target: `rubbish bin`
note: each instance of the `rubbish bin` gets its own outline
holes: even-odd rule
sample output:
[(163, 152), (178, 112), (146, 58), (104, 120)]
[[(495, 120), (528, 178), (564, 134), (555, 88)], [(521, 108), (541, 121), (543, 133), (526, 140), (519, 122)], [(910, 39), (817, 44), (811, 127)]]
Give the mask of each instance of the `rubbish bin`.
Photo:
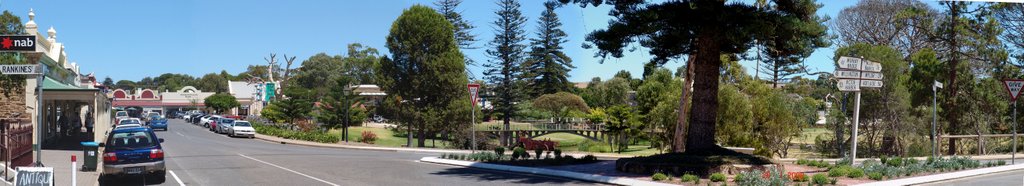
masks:
[(83, 158), (82, 171), (95, 171), (97, 168), (98, 143), (89, 141), (91, 142), (80, 142), (83, 147)]

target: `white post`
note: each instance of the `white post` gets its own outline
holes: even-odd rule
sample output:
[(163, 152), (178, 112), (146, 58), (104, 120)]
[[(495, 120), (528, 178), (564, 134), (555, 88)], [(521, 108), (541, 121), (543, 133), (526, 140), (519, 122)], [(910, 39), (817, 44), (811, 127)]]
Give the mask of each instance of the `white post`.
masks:
[(1013, 148), (1013, 152), (1011, 155), (1011, 164), (1015, 164), (1015, 155), (1017, 151), (1017, 116), (1016, 107), (1017, 103), (1014, 99), (1013, 108), (1014, 108), (1013, 113)]
[(851, 156), (851, 162), (856, 162), (857, 139), (859, 120), (859, 113), (860, 105), (861, 93), (862, 92), (859, 91), (855, 92), (856, 96), (855, 103), (854, 116), (853, 120), (854, 120), (853, 126), (852, 137), (852, 144), (850, 158)]
[(77, 156), (73, 155), (71, 157), (71, 186), (77, 186), (77, 173), (76, 166), (77, 168), (76, 161), (76, 157)]

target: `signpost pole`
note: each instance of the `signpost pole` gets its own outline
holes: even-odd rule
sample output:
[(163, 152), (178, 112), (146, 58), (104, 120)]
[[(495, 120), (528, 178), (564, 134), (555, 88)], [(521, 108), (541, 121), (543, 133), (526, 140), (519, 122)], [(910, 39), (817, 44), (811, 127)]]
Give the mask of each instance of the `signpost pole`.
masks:
[(859, 91), (855, 92), (855, 99), (854, 118), (852, 134), (852, 144), (850, 158), (851, 156), (851, 163), (856, 162), (857, 142), (859, 119), (860, 102), (861, 98), (861, 93), (862, 92)]
[(1014, 99), (1013, 104), (1013, 131), (1013, 152), (1011, 155), (1011, 165), (1015, 164), (1015, 155), (1017, 152), (1017, 111), (1016, 113), (1017, 107), (1017, 103)]
[(475, 118), (475, 104), (471, 109), (471, 133), (472, 142), (471, 147), (473, 153), (475, 153), (476, 147), (476, 140), (475, 135), (476, 137), (475, 127), (476, 123)]
[(47, 72), (46, 64), (38, 64), (41, 72), (37, 77), (37, 102), (36, 106), (37, 116), (37, 135), (37, 143), (32, 146), (36, 152), (36, 166), (40, 167), (44, 166), (41, 161), (41, 144), (43, 141), (43, 136), (44, 132), (43, 127), (43, 85), (45, 76)]
[(933, 158), (937, 156), (937, 141), (936, 143), (937, 135), (936, 127), (937, 123), (937, 89), (936, 85), (933, 85), (933, 120), (931, 129), (932, 137), (931, 135), (932, 149), (932, 156)]

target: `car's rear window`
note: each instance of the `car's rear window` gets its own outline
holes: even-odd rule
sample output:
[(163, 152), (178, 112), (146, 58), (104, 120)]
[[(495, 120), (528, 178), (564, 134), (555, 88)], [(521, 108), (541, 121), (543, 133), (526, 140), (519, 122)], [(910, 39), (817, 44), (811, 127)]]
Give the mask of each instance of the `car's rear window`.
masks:
[(154, 146), (156, 144), (156, 140), (151, 136), (149, 132), (145, 131), (115, 131), (108, 140), (107, 144), (107, 148), (120, 149), (128, 149), (148, 147)]
[(232, 125), (234, 126), (251, 126), (250, 123), (246, 122), (237, 122)]
[(116, 116), (128, 116), (127, 112), (118, 112), (117, 111)]
[(124, 119), (126, 120), (122, 120), (121, 119), (120, 124), (141, 124), (138, 120), (130, 119)]
[(226, 124), (230, 124), (234, 123), (235, 120), (231, 119), (222, 119), (220, 123)]

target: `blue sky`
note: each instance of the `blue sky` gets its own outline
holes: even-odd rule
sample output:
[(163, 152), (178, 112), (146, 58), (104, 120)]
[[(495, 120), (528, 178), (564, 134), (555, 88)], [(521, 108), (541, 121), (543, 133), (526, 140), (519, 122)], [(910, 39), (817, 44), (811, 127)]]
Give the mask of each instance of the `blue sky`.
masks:
[[(57, 30), (58, 41), (65, 43), (69, 59), (80, 64), (84, 73), (95, 72), (99, 78), (108, 76), (116, 80), (136, 80), (165, 73), (182, 73), (196, 76), (224, 70), (236, 75), (251, 64), (265, 64), (263, 58), (271, 54), (297, 56), (296, 64), (317, 53), (340, 54), (345, 52), (347, 44), (356, 42), (376, 48), (386, 55), (385, 39), (392, 22), (405, 9), (415, 4), (434, 5), (431, 0), (334, 1), (206, 0), (160, 1), (109, 0), (105, 1), (56, 0), (45, 1), (31, 0), (7, 0), (0, 2), (0, 9), (11, 11), (26, 21), (29, 8), (35, 9), (37, 23), (43, 32), (51, 26)], [(636, 77), (642, 74), (642, 64), (650, 59), (645, 50), (639, 49), (620, 59), (610, 58), (602, 64), (593, 55), (595, 50), (580, 48), (585, 36), (592, 30), (607, 27), (609, 6), (582, 8), (571, 4), (556, 10), (570, 39), (564, 46), (577, 67), (570, 74), (570, 80), (578, 82), (587, 81), (593, 77), (609, 78), (618, 70), (628, 70)], [(476, 49), (463, 52), (480, 63), (489, 59), (484, 53), (486, 42), (495, 36), (490, 22), (495, 18), (494, 11), (498, 6), (491, 0), (465, 0), (460, 8), (466, 19), (477, 27), (472, 31), (477, 37)], [(835, 47), (818, 49), (806, 62), (814, 71), (833, 71), (831, 57)], [(522, 0), (522, 10), (529, 20), (526, 29), (533, 38), (536, 20), (543, 8), (541, 0)], [(857, 2), (852, 0), (818, 0), (825, 6), (817, 13), (833, 17), (843, 8), (851, 6)], [(680, 61), (664, 65), (673, 70), (682, 65)], [(471, 67), (471, 71), (481, 77), (483, 67)], [(743, 62), (749, 73), (753, 73), (752, 62)]]

